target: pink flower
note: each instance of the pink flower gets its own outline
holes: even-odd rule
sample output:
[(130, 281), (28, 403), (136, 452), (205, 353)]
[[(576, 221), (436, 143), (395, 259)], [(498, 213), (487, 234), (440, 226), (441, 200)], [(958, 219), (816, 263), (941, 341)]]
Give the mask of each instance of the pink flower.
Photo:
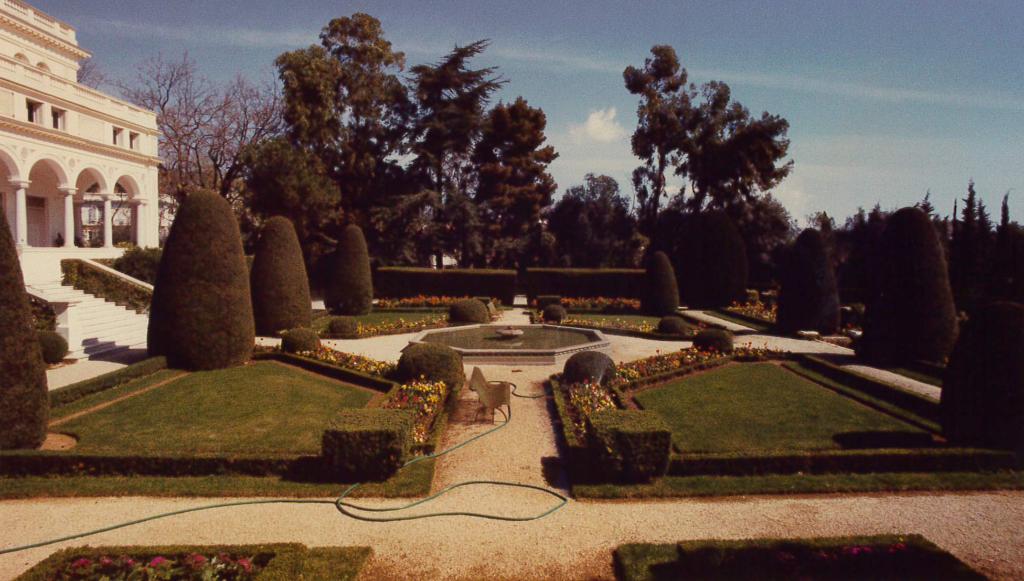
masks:
[(89, 558), (79, 558), (72, 563), (72, 567), (77, 568), (82, 568), (90, 566), (92, 562)]
[(169, 563), (168, 559), (161, 556), (157, 556), (151, 560), (148, 566), (153, 568), (162, 566), (163, 564)]
[(906, 543), (899, 542), (892, 545), (889, 549), (889, 553), (893, 553), (905, 551), (907, 548)]
[(99, 560), (100, 565), (104, 566), (108, 566), (112, 564), (113, 563), (112, 559), (106, 556), (102, 556)]
[(207, 562), (207, 558), (205, 556), (198, 554), (191, 554), (187, 559), (188, 563), (194, 568), (200, 568)]
[(241, 558), (236, 562), (247, 573), (252, 571), (252, 564), (250, 560), (246, 558)]

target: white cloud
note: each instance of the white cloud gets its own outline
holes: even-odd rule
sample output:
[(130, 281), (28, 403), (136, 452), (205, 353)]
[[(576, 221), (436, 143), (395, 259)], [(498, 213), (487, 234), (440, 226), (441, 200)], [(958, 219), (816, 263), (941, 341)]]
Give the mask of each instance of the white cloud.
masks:
[(78, 19), (81, 27), (92, 27), (103, 30), (107, 34), (112, 34), (123, 37), (151, 40), (156, 39), (197, 44), (251, 48), (266, 47), (290, 47), (308, 45), (317, 41), (318, 30), (264, 30), (260, 29), (198, 25), (180, 26), (169, 26), (143, 22), (135, 22), (120, 20), (100, 20), (86, 17)]
[(614, 106), (604, 109), (592, 110), (583, 124), (570, 124), (569, 133), (574, 141), (581, 142), (595, 141), (602, 143), (610, 143), (621, 139), (627, 135), (627, 131), (615, 118), (618, 112)]

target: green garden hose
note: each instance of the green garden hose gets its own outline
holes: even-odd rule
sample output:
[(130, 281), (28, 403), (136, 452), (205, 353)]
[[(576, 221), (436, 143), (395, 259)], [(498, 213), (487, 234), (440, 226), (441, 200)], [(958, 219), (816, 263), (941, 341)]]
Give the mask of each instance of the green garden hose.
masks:
[[(553, 490), (536, 485), (492, 480), (477, 480), (453, 484), (427, 497), (399, 507), (383, 508), (364, 507), (344, 501), (361, 483), (352, 484), (335, 500), (293, 499), (276, 499), (230, 502), (207, 505), (163, 513), (102, 528), (26, 545), (0, 549), (0, 555), (8, 554), (42, 547), (183, 514), (222, 508), (269, 504), (333, 504), (341, 514), (357, 520), (371, 522), (394, 522), (446, 516), (464, 516), (491, 520), (516, 522), (536, 520), (552, 514), (567, 504), (569, 498)], [(540, 491), (559, 499), (558, 504), (538, 515), (522, 517), (513, 517), (463, 511), (429, 513), (407, 516), (373, 517), (356, 514), (350, 510), (366, 512), (393, 512), (405, 510), (434, 500), (455, 489), (473, 485), (486, 485), (528, 489)], [(507, 415), (499, 408), (504, 418), (501, 424), (445, 450), (415, 458), (404, 464), (399, 470), (421, 461), (441, 457), (506, 427), (511, 420), (511, 406)], [(535, 399), (545, 395), (522, 395), (515, 393), (516, 387), (513, 383), (511, 394), (521, 398)]]

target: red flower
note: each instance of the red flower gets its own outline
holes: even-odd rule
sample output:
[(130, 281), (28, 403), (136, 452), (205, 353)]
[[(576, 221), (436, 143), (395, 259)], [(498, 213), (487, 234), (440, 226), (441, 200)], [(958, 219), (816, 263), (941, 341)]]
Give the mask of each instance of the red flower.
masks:
[(250, 560), (246, 558), (239, 558), (237, 563), (244, 571), (248, 573), (252, 571), (252, 564)]
[(72, 567), (77, 568), (82, 568), (90, 566), (93, 562), (89, 559), (84, 557), (76, 560), (72, 563)]
[(162, 566), (170, 562), (167, 559), (161, 556), (158, 556), (153, 558), (150, 562), (148, 566), (153, 568)]
[(102, 556), (99, 560), (100, 565), (103, 566), (108, 566), (112, 564), (114, 562), (110, 558), (106, 556)]

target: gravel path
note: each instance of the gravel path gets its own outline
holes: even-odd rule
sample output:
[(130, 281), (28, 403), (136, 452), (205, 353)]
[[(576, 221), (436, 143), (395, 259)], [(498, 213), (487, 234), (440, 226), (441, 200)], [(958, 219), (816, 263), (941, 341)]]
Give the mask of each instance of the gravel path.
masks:
[(841, 363), (840, 361), (835, 361), (842, 367), (899, 387), (903, 389), (923, 396), (938, 402), (941, 396), (941, 388), (933, 385), (918, 381), (900, 374), (881, 369), (860, 364)]

